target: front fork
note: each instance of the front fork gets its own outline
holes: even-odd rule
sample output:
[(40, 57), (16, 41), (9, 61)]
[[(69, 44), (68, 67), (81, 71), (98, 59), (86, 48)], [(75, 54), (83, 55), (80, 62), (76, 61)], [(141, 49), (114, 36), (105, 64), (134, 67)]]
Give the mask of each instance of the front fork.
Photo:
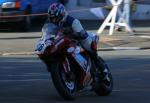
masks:
[(68, 58), (65, 58), (64, 62), (63, 60), (62, 63), (65, 73), (69, 73), (71, 70), (70, 68), (70, 64)]
[(68, 79), (68, 81), (74, 81), (75, 80), (75, 76), (73, 72), (70, 67), (70, 63), (67, 57), (66, 56), (62, 62), (63, 68), (66, 75)]

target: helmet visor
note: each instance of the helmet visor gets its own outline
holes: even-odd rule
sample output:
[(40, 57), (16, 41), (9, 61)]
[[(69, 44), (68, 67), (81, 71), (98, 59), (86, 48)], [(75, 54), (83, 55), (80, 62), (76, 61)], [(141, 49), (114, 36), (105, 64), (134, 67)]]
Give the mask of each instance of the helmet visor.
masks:
[(58, 17), (52, 16), (54, 17), (49, 17), (50, 21), (54, 23), (58, 21)]

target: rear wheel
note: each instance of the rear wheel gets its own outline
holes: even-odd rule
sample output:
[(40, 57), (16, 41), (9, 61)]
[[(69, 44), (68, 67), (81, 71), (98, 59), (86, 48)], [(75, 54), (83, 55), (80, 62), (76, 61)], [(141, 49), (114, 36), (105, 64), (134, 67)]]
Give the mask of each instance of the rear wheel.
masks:
[[(95, 93), (101, 96), (105, 96), (109, 95), (112, 91), (113, 87), (113, 80), (112, 75), (107, 65), (104, 60), (100, 57), (99, 56), (97, 62), (100, 62), (97, 64), (99, 64), (97, 68), (97, 69), (95, 77), (95, 82), (93, 86)], [(102, 74), (103, 72), (102, 73), (100, 69), (102, 68), (106, 68), (105, 69), (107, 72), (107, 74)], [(105, 78), (102, 76), (105, 75)]]
[(76, 88), (76, 84), (75, 80), (72, 73), (71, 75), (70, 73), (68, 74), (65, 73), (62, 65), (60, 64), (53, 64), (53, 67), (51, 69), (51, 73), (52, 79), (56, 89), (60, 95), (61, 96), (66, 100), (71, 100), (75, 99)]

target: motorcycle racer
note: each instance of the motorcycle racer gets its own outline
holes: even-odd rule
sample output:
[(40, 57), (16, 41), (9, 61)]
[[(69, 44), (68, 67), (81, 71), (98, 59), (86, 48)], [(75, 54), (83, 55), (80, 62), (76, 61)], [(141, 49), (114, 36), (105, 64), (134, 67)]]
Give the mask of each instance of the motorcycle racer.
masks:
[[(58, 3), (54, 3), (49, 7), (48, 12), (48, 18), (46, 22), (42, 28), (42, 32), (43, 34), (40, 40), (37, 42), (36, 47), (36, 52), (39, 56), (41, 60), (48, 64), (48, 57), (46, 55), (48, 51), (48, 48), (52, 45), (53, 41), (60, 29), (62, 29), (64, 34), (69, 34), (69, 36), (74, 38), (78, 41), (80, 42), (84, 49), (85, 49), (90, 52), (92, 52), (93, 51), (91, 47), (92, 41), (93, 43), (93, 37), (98, 38), (98, 36), (96, 35), (92, 35), (85, 30), (82, 26), (79, 20), (70, 16), (65, 9), (65, 8), (62, 4)], [(102, 69), (103, 72), (108, 72), (103, 68), (102, 67), (103, 71)], [(106, 74), (108, 73), (104, 73), (102, 74)]]

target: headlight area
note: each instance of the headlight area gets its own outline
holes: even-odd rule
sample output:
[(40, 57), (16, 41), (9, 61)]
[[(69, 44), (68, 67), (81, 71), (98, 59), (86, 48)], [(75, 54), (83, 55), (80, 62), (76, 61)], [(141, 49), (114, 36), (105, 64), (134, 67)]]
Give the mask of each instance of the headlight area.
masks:
[(15, 8), (19, 9), (17, 8), (21, 8), (19, 7), (21, 6), (19, 1), (15, 1), (17, 2), (4, 2), (1, 6), (2, 10), (3, 9)]

